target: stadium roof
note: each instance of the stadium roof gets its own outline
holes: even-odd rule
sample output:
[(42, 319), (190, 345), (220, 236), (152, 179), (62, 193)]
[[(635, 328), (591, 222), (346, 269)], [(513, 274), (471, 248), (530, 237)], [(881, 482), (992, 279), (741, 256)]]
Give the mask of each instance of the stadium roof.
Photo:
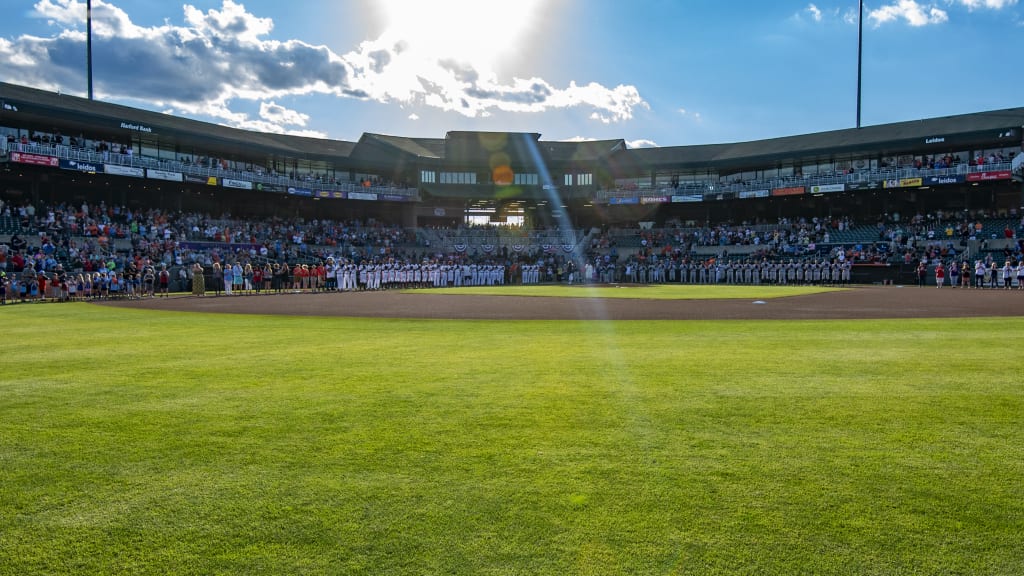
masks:
[(928, 150), (946, 151), (957, 145), (986, 144), (1005, 138), (1008, 144), (1021, 143), (1021, 129), (1024, 124), (1024, 107), (1009, 109), (841, 130), (747, 142), (724, 144), (636, 149), (628, 151), (634, 162), (651, 167), (684, 165), (695, 168), (710, 167), (721, 169), (753, 167), (800, 158), (828, 158), (846, 154), (870, 153), (881, 154)]
[(350, 142), (265, 133), (234, 128), (182, 118), (166, 114), (4, 83), (0, 83), (0, 101), (9, 105), (0, 110), (4, 117), (18, 118), (38, 126), (45, 126), (56, 120), (61, 121), (61, 128), (72, 129), (95, 138), (118, 138), (133, 132), (151, 134), (178, 144), (240, 154), (264, 153), (325, 158), (347, 157), (356, 143)]
[(514, 164), (527, 165), (534, 163), (533, 154), (525, 145), (532, 139), (544, 160), (560, 167), (577, 163), (606, 163), (614, 172), (650, 169), (688, 170), (713, 169), (725, 171), (763, 167), (770, 164), (862, 153), (873, 154), (950, 150), (957, 145), (989, 144), (1005, 139), (1008, 144), (1021, 142), (1021, 128), (1024, 124), (1024, 108), (1017, 108), (739, 143), (628, 149), (622, 139), (574, 142), (541, 141), (539, 133), (450, 131), (445, 138), (416, 138), (367, 133), (355, 142), (256, 132), (181, 118), (177, 116), (0, 82), (0, 118), (17, 118), (15, 125), (47, 126), (58, 122), (61, 129), (95, 138), (123, 139), (130, 134), (161, 143), (251, 157), (261, 154), (368, 165), (448, 165), (486, 163), (495, 146), (502, 146)]

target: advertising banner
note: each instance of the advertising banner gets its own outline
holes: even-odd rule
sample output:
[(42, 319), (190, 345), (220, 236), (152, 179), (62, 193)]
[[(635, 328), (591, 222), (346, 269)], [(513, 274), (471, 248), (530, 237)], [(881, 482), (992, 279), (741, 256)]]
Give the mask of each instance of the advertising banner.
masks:
[(797, 187), (790, 187), (776, 188), (772, 190), (771, 195), (774, 196), (779, 196), (800, 195), (805, 193), (805, 187), (801, 186)]
[(809, 189), (811, 194), (844, 192), (846, 188), (845, 184), (834, 184), (830, 185), (819, 185), (813, 186)]
[(384, 194), (380, 196), (381, 200), (387, 201), (398, 202), (409, 201), (411, 197), (402, 195), (390, 194)]
[(73, 160), (60, 160), (59, 165), (62, 169), (82, 172), (94, 174), (104, 172), (104, 165), (100, 163), (92, 163)]
[(218, 183), (218, 178), (213, 176), (207, 177), (184, 175), (184, 182), (197, 184), (201, 184), (211, 186), (216, 186)]
[(620, 205), (639, 204), (639, 199), (636, 197), (612, 197), (608, 199), (609, 205)]
[(147, 169), (146, 172), (147, 178), (152, 179), (176, 182), (183, 182), (184, 178), (182, 173), (153, 169)]
[(923, 185), (923, 178), (904, 178), (899, 181), (899, 187), (918, 187)]
[(684, 195), (675, 195), (671, 196), (671, 200), (673, 203), (694, 202), (702, 202), (704, 197), (700, 194), (686, 194)]
[(290, 187), (287, 189), (287, 193), (290, 195), (309, 197), (313, 197), (313, 192), (311, 189)]
[(113, 175), (124, 176), (139, 178), (143, 178), (145, 174), (144, 169), (136, 167), (129, 167), (106, 164), (104, 168), (105, 173)]
[(867, 182), (852, 182), (845, 184), (846, 190), (850, 191), (863, 190), (869, 190), (881, 188), (882, 184), (880, 181), (869, 181)]
[(282, 193), (286, 192), (286, 188), (284, 186), (271, 184), (257, 183), (255, 185), (255, 190), (263, 192), (267, 192)]
[(147, 133), (152, 133), (153, 131), (152, 127), (133, 123), (130, 122), (122, 121), (119, 126), (120, 128), (135, 131)]
[(640, 204), (656, 204), (665, 203), (669, 202), (669, 198), (665, 196), (657, 196), (651, 197), (645, 196), (640, 198)]
[(757, 198), (764, 198), (770, 196), (770, 190), (766, 189), (761, 190), (743, 191), (738, 192), (738, 198), (742, 199)]
[(1011, 179), (1012, 175), (1011, 171), (995, 171), (991, 172), (979, 172), (967, 174), (966, 179), (969, 182), (974, 182), (989, 181)]
[(60, 163), (58, 158), (49, 156), (18, 152), (10, 152), (10, 160), (13, 162), (38, 166), (59, 167)]
[(222, 186), (227, 188), (231, 188), (249, 190), (253, 190), (253, 183), (249, 181), (245, 181), (226, 178), (222, 178), (221, 181)]
[(884, 188), (888, 189), (893, 188), (900, 188), (900, 181), (896, 179), (887, 179), (882, 182)]
[(318, 198), (331, 198), (331, 191), (321, 190), (315, 192), (314, 196)]
[(331, 193), (331, 197), (334, 199), (345, 199), (346, 197), (346, 192), (342, 191), (335, 191)]
[(965, 179), (964, 176), (958, 175), (952, 175), (948, 176), (934, 176), (923, 179), (926, 185), (943, 185), (964, 183)]
[(377, 200), (377, 193), (349, 192), (348, 197), (349, 199), (362, 200)]

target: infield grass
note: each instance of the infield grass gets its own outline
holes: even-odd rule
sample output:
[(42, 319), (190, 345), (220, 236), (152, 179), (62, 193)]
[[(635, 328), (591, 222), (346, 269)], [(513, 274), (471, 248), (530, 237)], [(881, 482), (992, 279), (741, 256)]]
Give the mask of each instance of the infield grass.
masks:
[(419, 289), (408, 291), (420, 294), (469, 294), (493, 296), (526, 296), (549, 297), (649, 299), (655, 300), (728, 299), (769, 299), (845, 290), (845, 288), (808, 286), (700, 285), (669, 285), (665, 284), (639, 285), (571, 285), (545, 284), (536, 285), (473, 286)]
[(1024, 318), (866, 321), (521, 322), (343, 319), (169, 313), (69, 304), (4, 307), (3, 375), (0, 379), (0, 574), (1019, 574), (1024, 573), (1024, 402), (1018, 360), (1024, 341)]

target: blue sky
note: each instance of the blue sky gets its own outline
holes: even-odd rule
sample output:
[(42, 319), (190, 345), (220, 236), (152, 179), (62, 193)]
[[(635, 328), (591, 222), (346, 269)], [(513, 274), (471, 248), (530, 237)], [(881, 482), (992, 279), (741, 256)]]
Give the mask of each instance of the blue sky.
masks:
[[(93, 0), (95, 98), (248, 129), (355, 140), (364, 132), (439, 138), (451, 130), (537, 131), (547, 140), (624, 138), (631, 146), (666, 146), (742, 141), (847, 128), (855, 125), (857, 1), (585, 0), (190, 0), (183, 4), (161, 0)], [(1024, 106), (1024, 6), (1013, 0), (876, 0), (865, 4), (862, 124), (868, 125)], [(0, 32), (0, 80), (85, 96), (85, 0), (5, 0)]]

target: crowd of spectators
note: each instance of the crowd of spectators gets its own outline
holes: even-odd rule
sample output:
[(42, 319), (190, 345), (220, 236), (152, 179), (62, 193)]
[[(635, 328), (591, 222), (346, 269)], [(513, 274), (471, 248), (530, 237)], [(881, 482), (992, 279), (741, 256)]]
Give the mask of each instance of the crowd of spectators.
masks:
[(0, 216), (18, 225), (8, 247), (30, 261), (40, 270), (52, 270), (59, 260), (87, 271), (98, 268), (113, 258), (120, 268), (128, 258), (175, 266), (195, 261), (207, 264), (228, 256), (250, 259), (314, 259), (330, 252), (371, 251), (384, 255), (397, 246), (414, 242), (415, 236), (402, 227), (375, 221), (345, 221), (268, 218), (262, 219), (234, 217), (230, 214), (212, 215), (189, 212), (172, 212), (155, 209), (141, 211), (115, 205), (84, 203), (77, 206), (66, 203), (37, 207), (28, 201), (17, 205), (0, 205)]
[[(362, 175), (355, 177), (346, 172), (338, 173), (300, 168), (296, 162), (289, 169), (278, 163), (269, 168), (250, 162), (233, 161), (213, 155), (195, 154), (179, 156), (175, 161), (183, 168), (194, 167), (215, 170), (234, 171), (259, 177), (286, 178), (297, 184), (302, 183), (321, 186), (349, 186), (367, 188), (385, 188), (393, 190), (408, 190), (416, 188), (415, 184), (405, 181), (396, 181), (375, 175)], [(131, 143), (109, 141), (101, 138), (87, 138), (84, 134), (66, 137), (60, 132), (29, 131), (17, 136), (8, 132), (6, 139), (9, 149), (27, 151), (29, 146), (49, 148), (66, 147), (71, 150), (94, 153), (105, 162), (114, 161), (131, 165), (136, 153)]]
[(839, 182), (872, 178), (889, 178), (898, 172), (901, 177), (938, 171), (954, 169), (961, 173), (968, 169), (976, 171), (1013, 162), (1019, 152), (1007, 149), (973, 153), (965, 152), (938, 154), (906, 155), (894, 157), (884, 157), (871, 162), (864, 159), (858, 161), (842, 162), (826, 166), (793, 167), (791, 171), (765, 174), (758, 177), (743, 176), (735, 174), (707, 174), (699, 176), (697, 180), (681, 180), (679, 175), (671, 175), (667, 181), (661, 179), (652, 187), (647, 179), (625, 179), (599, 191), (607, 195), (618, 193), (634, 193), (641, 190), (649, 190), (658, 194), (696, 192), (703, 194), (713, 194), (717, 192), (757, 189), (768, 189), (778, 186), (798, 186), (807, 185), (815, 181)]
[[(41, 205), (0, 203), (0, 217), (15, 228), (8, 241), (0, 246), (0, 270), (8, 273), (8, 280), (26, 272), (51, 279), (81, 277), (88, 286), (98, 273), (110, 283), (110, 274), (116, 274), (122, 297), (153, 293), (137, 286), (150, 270), (150, 277), (166, 272), (170, 288), (179, 291), (191, 288), (197, 264), (206, 276), (218, 268), (251, 267), (259, 271), (278, 263), (290, 276), (304, 264), (315, 267), (331, 260), (337, 266), (368, 267), (385, 271), (479, 266), (502, 270), (502, 283), (530, 282), (585, 282), (724, 281), (832, 281), (844, 263), (963, 264), (968, 240), (982, 240), (983, 252), (989, 241), (1000, 240), (1000, 251), (982, 255), (987, 266), (994, 260), (1024, 261), (1020, 239), (1024, 237), (1024, 220), (1014, 213), (996, 239), (985, 233), (985, 222), (998, 215), (981, 210), (967, 212), (937, 211), (905, 217), (898, 214), (881, 214), (873, 224), (855, 222), (850, 218), (788, 218), (773, 222), (718, 223), (693, 226), (675, 220), (658, 229), (608, 229), (596, 231), (582, 247), (555, 240), (579, 237), (581, 231), (473, 226), (431, 230), (446, 241), (473, 240), (456, 246), (431, 246), (410, 230), (386, 222), (252, 218), (159, 210), (139, 210), (102, 203)], [(832, 242), (832, 236), (867, 227), (875, 229), (876, 237), (870, 241)], [(784, 263), (794, 270), (795, 278), (780, 276), (775, 266)], [(210, 279), (212, 288), (224, 285), (224, 276)], [(100, 292), (88, 290), (90, 297), (101, 297)], [(502, 245), (487, 245), (496, 238)]]

